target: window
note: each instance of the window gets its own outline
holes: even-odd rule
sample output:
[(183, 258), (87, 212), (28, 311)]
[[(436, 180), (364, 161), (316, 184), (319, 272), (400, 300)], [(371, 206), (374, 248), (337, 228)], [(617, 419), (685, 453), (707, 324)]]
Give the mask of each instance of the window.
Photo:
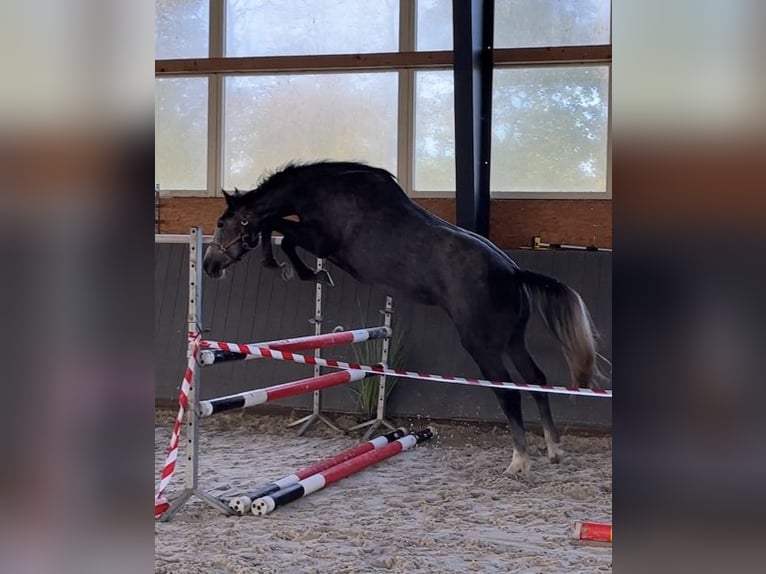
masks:
[(452, 50), (453, 46), (452, 0), (417, 0), (416, 30), (416, 49), (424, 51), (445, 50)]
[(364, 161), (397, 173), (397, 108), (398, 76), (396, 72), (382, 73), (313, 74), (228, 77), (225, 85), (224, 186), (227, 190), (235, 187), (249, 189), (255, 186), (264, 173), (294, 160), (301, 161), (328, 159)]
[(227, 4), (226, 27), (226, 56), (309, 55), (376, 52), (396, 52), (398, 46), (399, 0), (271, 0), (229, 0)]
[(191, 58), (207, 58), (209, 53), (209, 0), (155, 0), (155, 59)]
[(155, 101), (155, 177), (162, 190), (207, 190), (207, 156), (208, 112), (208, 78), (168, 78), (156, 80)]
[(418, 192), (454, 192), (455, 188), (454, 86), (453, 71), (425, 71), (416, 73), (415, 118), (414, 189)]
[[(166, 192), (218, 194), (221, 188), (252, 188), (267, 173), (289, 162), (325, 159), (357, 160), (384, 167), (397, 175), (406, 191), (422, 196), (452, 196), (455, 192), (454, 75), (447, 54), (389, 56), (383, 53), (415, 50), (451, 52), (453, 45), (452, 0), (156, 0), (156, 59), (179, 59), (159, 65), (156, 95), (156, 125), (157, 181)], [(610, 0), (495, 0), (491, 189), (493, 194), (522, 196), (607, 197), (611, 22)], [(244, 57), (278, 56), (282, 58), (245, 60)]]
[(564, 67), (551, 67), (496, 69), (494, 74), (493, 95), (491, 190), (501, 192), (538, 192), (545, 191), (606, 192), (608, 66), (569, 66)]
[(495, 16), (494, 47), (499, 48), (608, 44), (610, 39), (611, 2), (607, 0), (497, 0), (495, 4)]

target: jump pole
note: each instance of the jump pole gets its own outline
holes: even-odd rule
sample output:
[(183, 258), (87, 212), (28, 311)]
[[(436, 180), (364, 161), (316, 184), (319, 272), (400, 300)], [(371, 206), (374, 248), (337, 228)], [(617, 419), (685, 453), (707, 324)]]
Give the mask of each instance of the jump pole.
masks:
[[(214, 508), (226, 514), (231, 514), (230, 509), (218, 499), (201, 490), (198, 485), (199, 433), (199, 417), (197, 412), (200, 378), (199, 368), (192, 368), (186, 401), (188, 406), (186, 437), (187, 442), (185, 452), (187, 458), (185, 472), (185, 487), (160, 516), (159, 520), (165, 522), (174, 516), (192, 496), (196, 496)], [(189, 236), (189, 269), (188, 330), (190, 344), (187, 353), (191, 361), (198, 347), (192, 341), (197, 342), (201, 334), (201, 311), (202, 307), (201, 294), (202, 272), (201, 266), (203, 237), (201, 227), (192, 227)]]
[(607, 389), (596, 389), (519, 383), (453, 376), (449, 376), (420, 372), (409, 371), (401, 369), (391, 369), (378, 365), (373, 366), (328, 359), (318, 358), (295, 353), (278, 351), (259, 347), (257, 343), (244, 345), (232, 343), (226, 343), (230, 345), (237, 345), (241, 349), (246, 349), (249, 354), (281, 361), (293, 362), (347, 370), (360, 370), (375, 375), (382, 374), (404, 378), (426, 381), (522, 391), (607, 398), (612, 398), (612, 391)]
[(368, 375), (362, 371), (354, 370), (340, 371), (301, 380), (293, 381), (261, 389), (257, 389), (199, 402), (198, 417), (203, 418), (218, 413), (261, 404), (272, 401), (286, 398), (312, 391), (316, 392), (319, 390), (361, 380)]
[(330, 457), (263, 486), (256, 490), (231, 499), (228, 506), (240, 517), (251, 510), (252, 501), (275, 492), (325, 470), (372, 450), (379, 449), (396, 440), (406, 436), (409, 432), (406, 428), (402, 427), (387, 434), (355, 446)]
[[(377, 327), (335, 332), (331, 333), (272, 341), (254, 344), (259, 347), (275, 350), (291, 352), (317, 349), (339, 345), (352, 344), (374, 339), (391, 337), (392, 331), (388, 326)], [(202, 363), (206, 365), (222, 362), (241, 360), (259, 359), (261, 357), (248, 354), (248, 347), (239, 344), (209, 341), (201, 341)]]
[(399, 439), (381, 448), (370, 451), (355, 457), (270, 494), (252, 502), (252, 513), (257, 516), (261, 516), (271, 513), (278, 507), (308, 495), (379, 462), (411, 448), (431, 438), (436, 434), (433, 428), (429, 427)]
[[(366, 441), (381, 425), (390, 429), (395, 429), (394, 425), (385, 419), (385, 411), (386, 389), (387, 379), (386, 375), (380, 375), (379, 381), (376, 417), (370, 420), (356, 425), (350, 428), (349, 431), (357, 430), (365, 427), (369, 427), (363, 436)], [(391, 296), (387, 296), (384, 310), (380, 311), (384, 314), (384, 326), (390, 330), (391, 326), (393, 309), (393, 300)], [(388, 360), (390, 344), (390, 338), (385, 338), (382, 343), (381, 360), (381, 364), (385, 366)]]

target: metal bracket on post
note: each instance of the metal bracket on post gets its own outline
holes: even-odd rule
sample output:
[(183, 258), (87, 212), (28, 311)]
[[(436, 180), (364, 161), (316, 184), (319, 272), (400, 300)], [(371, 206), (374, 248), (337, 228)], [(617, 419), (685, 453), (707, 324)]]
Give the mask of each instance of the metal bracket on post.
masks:
[[(313, 404), (312, 413), (288, 424), (288, 428), (301, 425), (298, 431), (298, 436), (303, 436), (308, 429), (318, 420), (339, 433), (345, 433), (325, 415), (321, 413), (322, 400), (321, 391), (313, 391)], [(315, 313), (313, 322), (314, 326), (314, 334), (318, 335), (322, 334), (322, 310), (323, 288), (321, 283), (317, 280), (315, 290)], [(316, 271), (318, 275), (323, 269), (323, 259), (317, 258)], [(314, 365), (314, 377), (320, 376), (320, 366)], [(320, 357), (321, 353), (320, 349), (314, 349), (314, 357)]]
[[(174, 516), (192, 496), (196, 496), (214, 508), (228, 515), (234, 513), (227, 506), (214, 497), (199, 489), (198, 485), (199, 469), (199, 422), (198, 411), (200, 376), (199, 369), (195, 369), (193, 374), (188, 396), (188, 400), (186, 436), (186, 450), (185, 487), (173, 500), (170, 506), (162, 515), (159, 520), (165, 522)], [(202, 302), (201, 295), (202, 268), (201, 270), (203, 233), (200, 227), (192, 227), (190, 231), (189, 256), (188, 334), (190, 343), (200, 331)], [(193, 349), (190, 344), (186, 354), (190, 357)]]
[[(365, 432), (363, 440), (368, 440), (371, 436), (381, 425), (391, 430), (395, 430), (395, 426), (385, 418), (386, 382), (386, 375), (380, 375), (379, 380), (376, 418), (370, 420), (356, 425), (350, 428), (349, 431), (357, 430), (366, 427), (370, 428)], [(386, 301), (385, 308), (382, 312), (384, 316), (384, 326), (391, 327), (393, 308), (393, 300), (391, 296), (387, 296)], [(390, 344), (390, 338), (384, 338), (382, 342), (381, 363), (387, 366)]]

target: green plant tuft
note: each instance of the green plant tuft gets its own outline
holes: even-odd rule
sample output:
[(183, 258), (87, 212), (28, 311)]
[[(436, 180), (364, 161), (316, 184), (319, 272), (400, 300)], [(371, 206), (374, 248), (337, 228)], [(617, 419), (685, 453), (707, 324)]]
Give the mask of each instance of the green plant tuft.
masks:
[[(347, 387), (356, 395), (357, 403), (364, 420), (368, 420), (376, 416), (379, 390), (380, 375), (366, 378), (359, 382), (359, 388)], [(379, 363), (381, 359), (383, 339), (376, 339), (357, 344), (352, 347), (356, 358), (356, 362), (360, 364), (373, 365)], [(404, 337), (402, 332), (395, 331), (390, 339), (387, 367), (394, 369), (403, 367), (403, 343)], [(397, 377), (386, 376), (386, 401), (398, 381)]]

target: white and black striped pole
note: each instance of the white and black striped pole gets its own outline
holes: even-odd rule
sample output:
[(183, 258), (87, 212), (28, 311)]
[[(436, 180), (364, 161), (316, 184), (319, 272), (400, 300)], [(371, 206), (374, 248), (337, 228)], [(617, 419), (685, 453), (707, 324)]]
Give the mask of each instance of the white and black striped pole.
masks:
[(335, 372), (264, 388), (247, 391), (240, 393), (199, 402), (199, 417), (206, 417), (221, 412), (253, 406), (310, 392), (361, 380), (370, 375), (358, 370), (348, 370)]
[(406, 428), (402, 427), (384, 435), (357, 445), (330, 457), (263, 486), (256, 490), (229, 500), (229, 507), (236, 513), (241, 516), (250, 511), (252, 501), (280, 490), (318, 473), (370, 451), (382, 448), (392, 442), (406, 436), (409, 432)]
[(308, 495), (379, 462), (411, 448), (424, 441), (428, 440), (434, 436), (436, 431), (431, 427), (427, 428), (401, 438), (379, 449), (373, 450), (353, 458), (277, 491), (253, 501), (252, 506), (252, 513), (257, 516), (269, 514), (278, 507)]

